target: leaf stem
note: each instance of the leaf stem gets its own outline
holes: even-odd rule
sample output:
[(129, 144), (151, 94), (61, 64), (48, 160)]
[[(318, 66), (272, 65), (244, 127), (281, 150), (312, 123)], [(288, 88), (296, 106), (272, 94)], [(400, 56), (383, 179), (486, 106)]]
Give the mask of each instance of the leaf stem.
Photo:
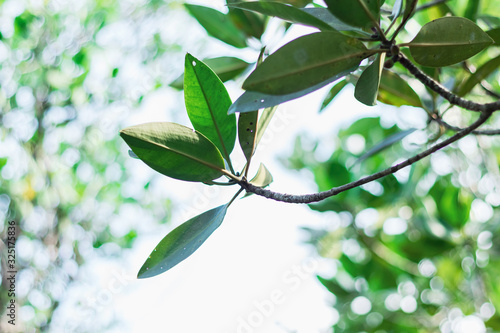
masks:
[(421, 160), (437, 151), (466, 136), (475, 130), (487, 121), (493, 113), (485, 110), (476, 121), (471, 125), (445, 140), (414, 156), (402, 162), (392, 166), (386, 169), (355, 181), (323, 192), (301, 195), (285, 194), (272, 191), (258, 187), (250, 183), (245, 178), (239, 182), (240, 186), (248, 192), (251, 192), (269, 199), (289, 203), (308, 203), (317, 202), (351, 189), (355, 188), (394, 173)]
[(240, 188), (237, 192), (232, 198), (227, 205), (229, 207), (237, 197), (243, 190), (243, 188)]

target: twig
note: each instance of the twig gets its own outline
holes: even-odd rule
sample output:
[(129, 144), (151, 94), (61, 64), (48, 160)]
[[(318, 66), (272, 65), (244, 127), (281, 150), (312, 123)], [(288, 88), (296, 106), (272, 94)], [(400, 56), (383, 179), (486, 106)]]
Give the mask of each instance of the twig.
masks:
[[(458, 132), (464, 130), (464, 128), (454, 126), (444, 121), (440, 116), (436, 115), (430, 117), (431, 120), (436, 122), (447, 129)], [(484, 135), (489, 136), (500, 135), (500, 129), (492, 129), (490, 130), (475, 130), (471, 132), (471, 134), (478, 135)]]
[(471, 111), (484, 112), (492, 112), (500, 110), (500, 101), (482, 104), (465, 99), (455, 94), (454, 94), (432, 78), (426, 74), (417, 67), (402, 53), (397, 56), (397, 60), (412, 74), (427, 87), (434, 91), (454, 105), (458, 106)]
[(473, 124), (445, 140), (418, 154), (398, 164), (392, 166), (386, 169), (355, 181), (338, 187), (335, 187), (327, 191), (317, 193), (301, 195), (297, 195), (280, 193), (258, 187), (250, 183), (244, 178), (239, 182), (240, 186), (248, 192), (251, 192), (269, 199), (289, 203), (308, 203), (317, 202), (353, 188), (355, 188), (394, 173), (402, 169), (415, 163), (437, 151), (466, 136), (475, 130), (487, 121), (487, 119), (491, 116), (492, 112), (482, 112), (479, 118)]
[(419, 11), (427, 9), (431, 7), (445, 3), (450, 0), (435, 0), (437, 1), (430, 2), (422, 5), (416, 8), (416, 11)]

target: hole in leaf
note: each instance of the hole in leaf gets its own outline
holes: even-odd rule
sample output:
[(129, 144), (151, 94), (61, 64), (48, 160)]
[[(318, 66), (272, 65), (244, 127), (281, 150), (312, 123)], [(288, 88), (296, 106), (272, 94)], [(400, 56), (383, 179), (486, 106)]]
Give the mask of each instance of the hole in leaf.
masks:
[(194, 61), (192, 61), (192, 65), (195, 66), (196, 66), (196, 62)]

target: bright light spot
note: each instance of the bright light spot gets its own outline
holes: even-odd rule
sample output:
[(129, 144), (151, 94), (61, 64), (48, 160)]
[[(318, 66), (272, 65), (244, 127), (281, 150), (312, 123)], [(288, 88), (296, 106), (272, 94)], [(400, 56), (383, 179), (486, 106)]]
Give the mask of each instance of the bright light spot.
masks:
[(472, 203), (471, 210), (471, 218), (476, 221), (479, 222), (483, 223), (491, 219), (493, 215), (493, 210), (491, 206), (485, 202), (479, 199), (475, 199)]
[(407, 229), (407, 221), (403, 219), (399, 218), (389, 218), (384, 222), (383, 229), (384, 233), (388, 235), (396, 235), (404, 233)]
[(436, 268), (432, 261), (428, 259), (424, 259), (419, 263), (418, 268), (419, 271), (423, 276), (428, 277), (432, 276), (436, 272)]
[(356, 314), (360, 315), (364, 315), (370, 312), (371, 308), (372, 308), (371, 303), (369, 299), (363, 296), (358, 296), (352, 301), (351, 306), (351, 310)]
[(398, 214), (401, 218), (408, 220), (409, 219), (413, 216), (413, 211), (411, 207), (407, 206), (404, 206), (399, 209)]
[(363, 136), (359, 134), (353, 134), (347, 138), (346, 142), (345, 142), (347, 150), (353, 154), (356, 155), (361, 154), (365, 149), (365, 140)]
[(407, 282), (400, 283), (398, 287), (398, 291), (403, 295), (413, 295), (415, 294), (417, 290), (413, 282), (409, 281), (405, 281)]
[(402, 300), (401, 295), (400, 295), (396, 293), (395, 293), (388, 295), (384, 302), (385, 307), (390, 311), (395, 311), (399, 310), (400, 306), (401, 298)]
[(494, 315), (495, 311), (495, 308), (491, 303), (487, 302), (483, 304), (482, 304), (479, 312), (481, 316), (484, 320), (486, 320), (490, 318)]
[(406, 313), (411, 313), (415, 312), (417, 308), (417, 304), (416, 299), (412, 296), (406, 296), (402, 298), (400, 304), (401, 310)]
[(452, 162), (449, 156), (446, 154), (442, 152), (437, 152), (431, 156), (431, 165), (433, 170), (439, 175), (445, 175), (450, 173), (453, 171)]
[(342, 252), (348, 256), (355, 256), (360, 252), (361, 248), (358, 242), (354, 239), (347, 239), (342, 242)]
[(484, 323), (481, 319), (474, 315), (470, 315), (459, 319), (455, 321), (452, 326), (454, 333), (468, 333), (472, 332), (477, 333), (486, 333), (486, 328)]
[(492, 244), (492, 233), (489, 231), (484, 231), (479, 234), (477, 239), (478, 247), (483, 250), (487, 250), (487, 249), (491, 248)]
[(378, 219), (379, 215), (378, 211), (376, 209), (372, 208), (367, 208), (358, 213), (355, 218), (355, 222), (356, 226), (363, 229), (371, 226), (375, 224)]

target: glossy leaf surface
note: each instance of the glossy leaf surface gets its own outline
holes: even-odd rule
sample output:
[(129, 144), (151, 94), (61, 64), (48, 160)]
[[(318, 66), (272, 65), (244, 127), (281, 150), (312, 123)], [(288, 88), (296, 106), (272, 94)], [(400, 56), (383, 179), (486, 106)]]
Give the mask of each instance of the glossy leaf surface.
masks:
[(331, 26), (319, 19), (295, 7), (277, 2), (249, 1), (251, 2), (242, 2), (230, 4), (231, 7), (257, 12), (265, 15), (278, 17), (279, 18), (294, 23), (315, 27), (321, 30), (334, 30)]
[(235, 115), (227, 115), (228, 107), (232, 104), (228, 93), (223, 84), (214, 72), (202, 62), (191, 55), (187, 54), (185, 60), (184, 93), (187, 112), (190, 120), (196, 130), (203, 134), (216, 145), (228, 162), (229, 156), (234, 147), (236, 136), (236, 119)]
[(356, 85), (354, 95), (357, 100), (366, 105), (371, 106), (376, 105), (380, 81), (385, 59), (385, 54), (380, 54), (377, 58), (373, 63), (364, 70), (359, 79)]
[(380, 5), (379, 0), (324, 0), (332, 14), (344, 22), (352, 26), (367, 29), (374, 26), (369, 14), (364, 9), (365, 7), (375, 20), (378, 20), (380, 13)]
[(147, 278), (155, 276), (164, 272), (172, 268), (195, 252), (206, 240), (221, 224), (225, 216), (228, 205), (226, 204), (205, 212), (191, 219), (177, 227), (164, 237), (158, 244), (152, 252), (139, 271), (138, 278)]
[(433, 67), (442, 67), (451, 65), (465, 60), (473, 56), (494, 42), (481, 28), (474, 23), (467, 19), (459, 17), (444, 17), (425, 24), (409, 45), (411, 53), (416, 62), (424, 66)]
[(205, 29), (208, 34), (228, 44), (239, 48), (243, 48), (247, 46), (246, 41), (246, 37), (243, 32), (238, 29), (233, 23), (228, 16), (212, 8), (202, 6), (189, 4), (184, 4), (189, 12)]
[(314, 86), (332, 78), (338, 78), (355, 69), (363, 59), (371, 55), (374, 51), (367, 50), (363, 43), (353, 38), (348, 37), (336, 32), (320, 32), (300, 37), (287, 44), (268, 57), (247, 79), (242, 86), (247, 90), (276, 95), (284, 95), (298, 92)]
[(178, 124), (166, 122), (158, 122), (154, 123), (147, 123), (126, 128), (120, 131), (120, 135), (138, 157), (149, 166), (160, 173), (173, 178), (188, 181), (209, 181), (218, 178), (223, 175), (224, 161), (220, 153), (213, 143), (200, 133), (184, 126)]
[[(234, 78), (243, 72), (250, 64), (238, 58), (232, 57), (228, 57), (224, 56), (220, 57), (204, 59), (203, 61), (211, 70), (215, 72), (222, 82), (230, 80)], [(169, 85), (172, 87), (181, 90), (183, 89), (184, 79), (184, 73), (175, 80)]]

